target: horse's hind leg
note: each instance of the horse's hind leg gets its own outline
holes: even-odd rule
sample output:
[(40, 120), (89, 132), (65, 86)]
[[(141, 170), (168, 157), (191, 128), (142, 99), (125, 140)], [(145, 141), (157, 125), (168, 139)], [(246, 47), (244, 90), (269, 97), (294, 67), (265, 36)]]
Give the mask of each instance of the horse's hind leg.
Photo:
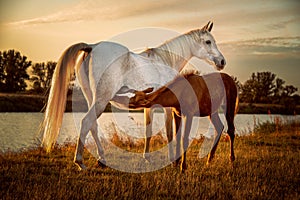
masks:
[(79, 136), (76, 148), (74, 161), (78, 166), (81, 169), (86, 169), (86, 167), (83, 163), (83, 154), (86, 137), (88, 133), (92, 128), (97, 119), (101, 114), (105, 108), (105, 107), (98, 109), (95, 108), (95, 105), (93, 105), (82, 120), (81, 123), (80, 132), (80, 136)]
[(104, 158), (104, 152), (98, 136), (98, 125), (96, 121), (93, 125), (93, 126), (91, 130), (92, 135), (95, 141), (97, 148), (97, 152), (98, 156), (97, 161), (97, 166), (100, 167), (104, 167), (106, 164), (106, 162)]
[(218, 113), (216, 112), (217, 113), (213, 113), (210, 117), (210, 119), (214, 126), (217, 133), (215, 136), (213, 145), (211, 150), (208, 156), (207, 164), (209, 164), (212, 160), (213, 158), (218, 145), (222, 132), (224, 128), (224, 126), (219, 117)]

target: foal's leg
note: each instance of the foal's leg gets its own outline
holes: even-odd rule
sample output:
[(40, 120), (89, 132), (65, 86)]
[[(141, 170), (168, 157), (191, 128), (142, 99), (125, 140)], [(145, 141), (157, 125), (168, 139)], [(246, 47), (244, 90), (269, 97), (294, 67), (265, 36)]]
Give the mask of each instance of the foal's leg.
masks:
[(173, 164), (175, 165), (173, 166), (177, 166), (180, 163), (181, 159), (181, 145), (182, 135), (181, 131), (182, 133), (182, 128), (181, 117), (177, 116), (173, 111), (172, 114), (172, 115), (175, 122), (175, 127), (174, 127), (176, 138), (176, 154), (175, 158), (176, 160)]
[(230, 137), (230, 160), (233, 162), (235, 160), (234, 149), (234, 142), (235, 134), (234, 117), (234, 112), (227, 111), (226, 115), (226, 119), (228, 127), (228, 129), (227, 133)]
[(143, 157), (148, 161), (149, 161), (149, 153), (150, 143), (152, 132), (152, 124), (153, 114), (153, 110), (150, 108), (145, 108), (144, 111), (144, 117), (146, 129), (145, 130), (145, 144), (144, 153)]
[(173, 131), (172, 126), (173, 128), (172, 123), (173, 123), (172, 118), (173, 120), (172, 115), (172, 109), (170, 108), (164, 108), (166, 120), (165, 121), (166, 132), (168, 141), (168, 154), (170, 162), (173, 162), (175, 158), (174, 157), (174, 153), (172, 141), (173, 141)]
[(224, 128), (224, 126), (219, 117), (218, 113), (216, 112), (217, 113), (213, 113), (210, 117), (210, 119), (214, 126), (217, 133), (215, 136), (213, 145), (211, 150), (208, 156), (207, 164), (209, 164), (213, 158), (218, 145), (219, 140), (220, 140), (221, 135)]
[(182, 142), (183, 156), (181, 163), (181, 172), (183, 172), (187, 169), (186, 160), (186, 154), (189, 144), (189, 137), (192, 124), (192, 121), (193, 117), (191, 116), (186, 116), (183, 123), (185, 123), (184, 133)]

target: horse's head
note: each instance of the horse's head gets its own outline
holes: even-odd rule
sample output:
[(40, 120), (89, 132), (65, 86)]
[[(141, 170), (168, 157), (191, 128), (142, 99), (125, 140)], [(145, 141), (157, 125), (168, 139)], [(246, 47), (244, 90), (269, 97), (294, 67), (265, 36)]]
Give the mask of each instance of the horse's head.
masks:
[(225, 59), (221, 52), (219, 51), (214, 38), (210, 32), (211, 32), (214, 23), (208, 22), (208, 24), (206, 25), (201, 29), (196, 30), (191, 32), (195, 41), (193, 46), (192, 51), (193, 56), (197, 57), (197, 58), (205, 60), (209, 62), (213, 62), (218, 70), (222, 70), (225, 67), (226, 63)]

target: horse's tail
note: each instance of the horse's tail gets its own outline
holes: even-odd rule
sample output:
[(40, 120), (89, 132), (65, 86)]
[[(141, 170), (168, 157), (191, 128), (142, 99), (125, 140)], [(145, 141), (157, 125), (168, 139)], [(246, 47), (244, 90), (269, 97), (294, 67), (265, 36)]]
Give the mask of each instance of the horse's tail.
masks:
[[(68, 89), (71, 77), (74, 73), (75, 69), (75, 65), (77, 61), (77, 58), (81, 50), (86, 51), (91, 49), (88, 44), (83, 43), (79, 43), (71, 46), (63, 52), (58, 62), (53, 74), (50, 91), (45, 112), (45, 116), (42, 122), (40, 131), (43, 132), (42, 146), (44, 147), (47, 152), (50, 152), (54, 145), (58, 136), (61, 125), (62, 124), (63, 114), (65, 110), (67, 94)], [(77, 65), (82, 63), (82, 61), (78, 61)]]

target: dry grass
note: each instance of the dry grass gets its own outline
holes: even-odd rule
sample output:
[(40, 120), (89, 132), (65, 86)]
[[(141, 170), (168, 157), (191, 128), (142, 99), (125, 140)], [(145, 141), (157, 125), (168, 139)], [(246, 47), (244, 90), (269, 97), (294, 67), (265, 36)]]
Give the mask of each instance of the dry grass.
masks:
[[(75, 149), (73, 145), (58, 147), (48, 155), (41, 149), (31, 150), (21, 153), (7, 153), (0, 155), (0, 199), (260, 199), (300, 199), (300, 160), (299, 156), (300, 150), (300, 134), (297, 126), (287, 131), (282, 130), (267, 134), (259, 133), (241, 137), (237, 137), (235, 145), (236, 153), (236, 162), (231, 166), (229, 159), (229, 143), (223, 138), (219, 145), (214, 162), (210, 166), (205, 166), (206, 158), (201, 159), (197, 158), (200, 142), (194, 142), (188, 150), (188, 170), (182, 175), (177, 168), (169, 166), (157, 171), (138, 174), (121, 172), (110, 168), (103, 169), (92, 167), (96, 161), (94, 157), (86, 151), (84, 155), (86, 163), (90, 168), (88, 171), (80, 172), (72, 162)], [(142, 146), (135, 147), (132, 143), (130, 149), (138, 152), (142, 150)], [(123, 149), (122, 142), (115, 138), (115, 139)], [(151, 145), (166, 145), (163, 143)]]

